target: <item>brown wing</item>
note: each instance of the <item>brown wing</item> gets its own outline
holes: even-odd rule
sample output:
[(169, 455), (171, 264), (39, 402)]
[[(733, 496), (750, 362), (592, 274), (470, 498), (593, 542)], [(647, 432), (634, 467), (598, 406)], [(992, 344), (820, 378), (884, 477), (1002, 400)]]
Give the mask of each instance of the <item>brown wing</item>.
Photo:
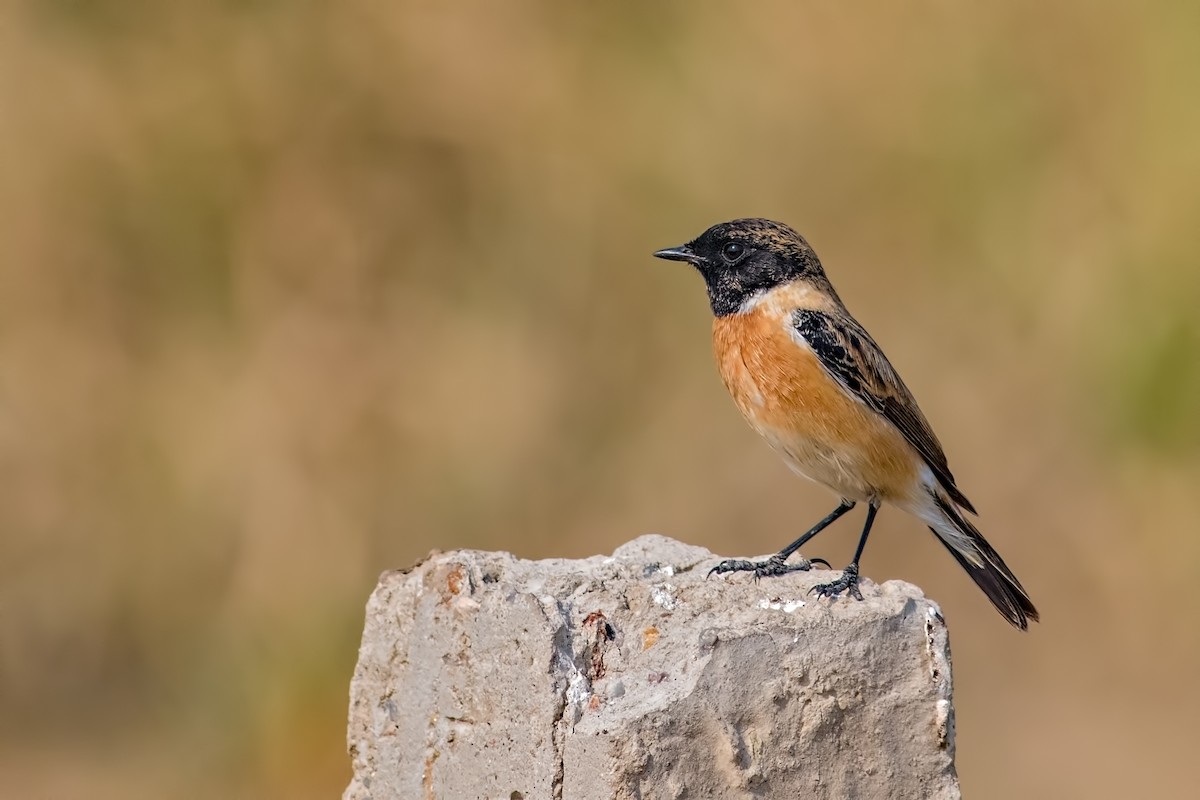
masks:
[(922, 457), (953, 501), (974, 514), (975, 508), (956, 486), (942, 447), (912, 395), (877, 344), (859, 324), (848, 316), (834, 316), (821, 311), (798, 309), (792, 315), (792, 327), (817, 356), (825, 369), (853, 396), (890, 421)]

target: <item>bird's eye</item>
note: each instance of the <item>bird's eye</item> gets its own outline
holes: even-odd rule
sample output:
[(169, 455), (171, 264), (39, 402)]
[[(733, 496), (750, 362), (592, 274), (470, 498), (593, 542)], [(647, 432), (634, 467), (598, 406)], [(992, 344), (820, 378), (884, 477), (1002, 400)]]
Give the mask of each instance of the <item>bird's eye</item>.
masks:
[(724, 259), (731, 264), (735, 263), (741, 259), (745, 253), (745, 249), (743, 245), (737, 242), (728, 242), (722, 249), (721, 253)]

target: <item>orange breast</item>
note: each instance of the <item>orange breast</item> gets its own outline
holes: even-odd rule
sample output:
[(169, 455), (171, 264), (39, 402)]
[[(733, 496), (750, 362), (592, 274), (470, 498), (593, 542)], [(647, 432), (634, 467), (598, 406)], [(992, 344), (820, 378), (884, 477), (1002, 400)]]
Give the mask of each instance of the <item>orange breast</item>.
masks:
[(814, 353), (790, 335), (790, 309), (764, 304), (747, 313), (715, 318), (713, 329), (714, 349), (721, 377), (746, 419), (785, 459), (791, 468), (850, 499), (864, 501), (876, 498), (896, 501), (910, 498), (918, 488), (920, 457), (891, 423), (846, 392), (824, 369)]

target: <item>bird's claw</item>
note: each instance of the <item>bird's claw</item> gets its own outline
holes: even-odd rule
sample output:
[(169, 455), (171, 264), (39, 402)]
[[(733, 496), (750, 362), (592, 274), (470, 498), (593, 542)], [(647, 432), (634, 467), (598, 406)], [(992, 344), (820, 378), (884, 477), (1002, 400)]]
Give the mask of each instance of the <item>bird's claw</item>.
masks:
[(859, 572), (856, 564), (850, 564), (844, 569), (840, 578), (830, 583), (816, 585), (810, 590), (810, 594), (814, 594), (820, 597), (834, 598), (842, 593), (846, 592), (855, 599), (861, 601), (863, 597), (859, 588)]
[(707, 578), (714, 574), (723, 574), (731, 572), (753, 572), (756, 580), (765, 577), (771, 577), (799, 571), (809, 571), (813, 565), (818, 563), (830, 567), (829, 562), (822, 558), (804, 559), (789, 563), (783, 558), (776, 555), (764, 561), (753, 561), (737, 559), (727, 559), (714, 566), (708, 573)]

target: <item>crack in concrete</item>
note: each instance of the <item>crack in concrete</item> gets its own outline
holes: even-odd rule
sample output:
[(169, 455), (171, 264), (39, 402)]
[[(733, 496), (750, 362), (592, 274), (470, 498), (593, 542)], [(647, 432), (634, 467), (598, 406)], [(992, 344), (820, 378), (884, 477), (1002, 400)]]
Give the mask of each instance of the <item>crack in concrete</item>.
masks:
[[(555, 682), (555, 694), (554, 721), (551, 733), (554, 764), (554, 772), (551, 789), (554, 800), (562, 800), (565, 774), (565, 745), (567, 735), (581, 716), (583, 705), (592, 694), (591, 683), (576, 657), (574, 650), (575, 629), (572, 623), (572, 614), (569, 606), (551, 597), (543, 597), (539, 605), (548, 622), (554, 627), (552, 659), (549, 666)], [(558, 618), (552, 618), (549, 610), (552, 607)]]

